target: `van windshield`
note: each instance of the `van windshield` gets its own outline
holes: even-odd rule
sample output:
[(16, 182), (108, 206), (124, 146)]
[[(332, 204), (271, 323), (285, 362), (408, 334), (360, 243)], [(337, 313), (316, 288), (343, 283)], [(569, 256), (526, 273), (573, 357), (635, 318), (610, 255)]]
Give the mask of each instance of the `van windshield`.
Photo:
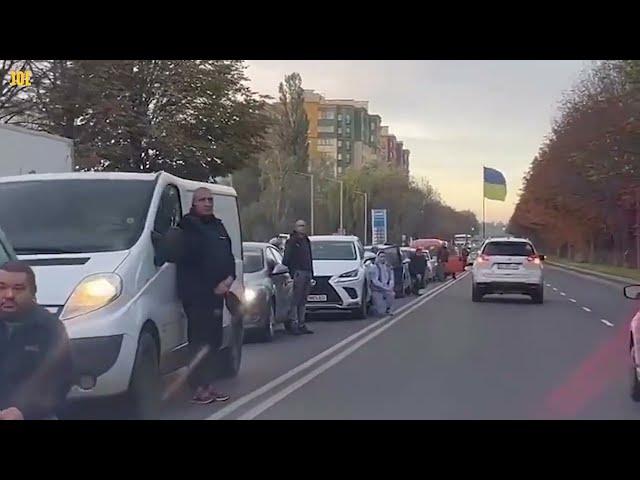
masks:
[(0, 183), (0, 224), (17, 254), (76, 253), (104, 252), (130, 249), (136, 242), (143, 230), (155, 185), (153, 180), (114, 180), (100, 179), (92, 180), (55, 180), (29, 181)]

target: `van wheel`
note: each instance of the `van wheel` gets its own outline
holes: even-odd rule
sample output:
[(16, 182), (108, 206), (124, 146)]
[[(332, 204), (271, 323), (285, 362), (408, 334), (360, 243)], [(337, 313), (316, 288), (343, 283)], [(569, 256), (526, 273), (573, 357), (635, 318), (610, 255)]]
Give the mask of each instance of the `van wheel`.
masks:
[(131, 415), (136, 419), (156, 419), (159, 417), (161, 402), (162, 378), (160, 374), (158, 361), (159, 355), (155, 340), (149, 332), (143, 331), (140, 336), (127, 396), (127, 402)]
[(268, 307), (268, 312), (267, 317), (259, 335), (260, 341), (265, 343), (272, 342), (274, 338), (275, 318), (275, 301), (272, 300), (272, 303)]
[(224, 349), (220, 353), (220, 372), (222, 376), (228, 378), (235, 377), (239, 373), (242, 356), (243, 332), (242, 326), (234, 326), (232, 333), (233, 339), (232, 337), (230, 346)]

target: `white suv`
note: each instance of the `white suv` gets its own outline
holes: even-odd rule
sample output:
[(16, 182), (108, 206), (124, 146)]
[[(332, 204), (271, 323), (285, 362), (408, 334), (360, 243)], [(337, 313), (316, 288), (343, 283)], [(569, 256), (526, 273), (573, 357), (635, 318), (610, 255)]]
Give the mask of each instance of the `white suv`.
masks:
[(357, 237), (332, 235), (328, 236), (310, 236), (313, 260), (314, 278), (315, 282), (307, 299), (306, 310), (314, 312), (339, 310), (350, 312), (357, 318), (366, 318), (370, 294), (367, 283), (364, 261), (366, 256), (364, 249)]
[(508, 237), (510, 238), (492, 238), (483, 244), (472, 268), (472, 301), (479, 302), (485, 294), (501, 294), (510, 293), (530, 295), (534, 303), (543, 304), (543, 265), (544, 255), (539, 255), (530, 241), (526, 239)]

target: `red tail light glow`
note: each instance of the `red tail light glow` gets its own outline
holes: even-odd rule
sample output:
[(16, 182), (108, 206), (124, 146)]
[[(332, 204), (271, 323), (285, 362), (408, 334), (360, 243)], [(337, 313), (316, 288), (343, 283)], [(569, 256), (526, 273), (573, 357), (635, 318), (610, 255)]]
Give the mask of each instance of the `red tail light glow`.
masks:
[(530, 256), (526, 259), (530, 262), (533, 262), (534, 264), (539, 265), (540, 263), (540, 259), (535, 255), (531, 256)]
[(482, 254), (477, 257), (479, 263), (487, 262), (491, 259), (490, 258), (488, 255)]

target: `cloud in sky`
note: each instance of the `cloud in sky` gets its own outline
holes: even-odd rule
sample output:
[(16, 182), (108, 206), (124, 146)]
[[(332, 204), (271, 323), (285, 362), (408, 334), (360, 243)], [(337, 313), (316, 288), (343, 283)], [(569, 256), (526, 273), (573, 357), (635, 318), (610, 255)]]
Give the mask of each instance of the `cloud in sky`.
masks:
[(385, 125), (411, 150), (410, 165), (412, 175), (426, 177), (440, 192), (447, 203), (458, 209), (470, 209), (480, 217), (482, 210), (482, 164), (501, 170), (507, 179), (508, 194), (506, 202), (487, 201), (487, 220), (508, 220), (516, 203), (523, 176), (549, 129), (562, 92), (571, 87), (586, 62), (573, 60), (463, 61), (373, 61), (263, 60), (248, 62), (247, 74), (254, 90), (277, 98), (277, 88), (284, 75), (296, 71), (302, 75), (304, 88), (313, 89), (330, 98), (350, 98), (369, 101), (369, 112), (381, 115)]

